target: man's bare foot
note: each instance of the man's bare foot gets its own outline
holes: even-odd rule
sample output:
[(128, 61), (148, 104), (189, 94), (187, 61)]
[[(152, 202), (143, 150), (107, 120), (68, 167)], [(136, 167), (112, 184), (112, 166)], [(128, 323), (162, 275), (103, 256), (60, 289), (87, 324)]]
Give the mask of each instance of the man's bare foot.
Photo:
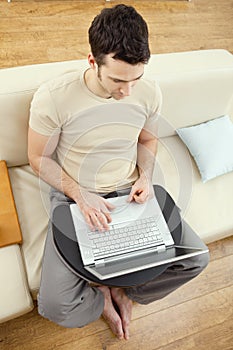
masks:
[(131, 320), (132, 312), (132, 307), (133, 303), (132, 302), (127, 296), (122, 288), (111, 288), (111, 292), (112, 298), (118, 307), (119, 309), (124, 333), (124, 337), (127, 341), (129, 338), (129, 325)]
[(104, 308), (102, 315), (106, 321), (109, 325), (112, 331), (119, 339), (123, 339), (124, 337), (124, 332), (121, 318), (115, 309), (112, 302), (112, 298), (111, 293), (109, 288), (105, 286), (98, 286), (97, 288), (101, 290), (104, 295), (104, 301), (105, 299)]

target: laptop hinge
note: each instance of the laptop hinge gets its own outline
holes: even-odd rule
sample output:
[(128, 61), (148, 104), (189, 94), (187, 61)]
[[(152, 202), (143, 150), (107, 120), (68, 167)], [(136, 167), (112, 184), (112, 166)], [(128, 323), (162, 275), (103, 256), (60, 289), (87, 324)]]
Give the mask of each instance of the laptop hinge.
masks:
[(167, 251), (166, 250), (166, 247), (164, 243), (163, 245), (158, 246), (156, 249), (157, 254), (158, 253)]
[(95, 263), (95, 267), (97, 267), (104, 266), (106, 263), (111, 262), (118, 261), (123, 259), (135, 257), (135, 253), (137, 253), (136, 257), (137, 256), (138, 256), (154, 252), (155, 253), (159, 253), (164, 252), (166, 251), (166, 247), (165, 244), (164, 244), (144, 250), (139, 250), (136, 252), (127, 253), (120, 255), (115, 256), (113, 257), (109, 257), (102, 259), (96, 260)]
[(100, 267), (105, 265), (105, 260), (104, 259), (100, 259), (96, 261), (95, 262), (95, 267)]

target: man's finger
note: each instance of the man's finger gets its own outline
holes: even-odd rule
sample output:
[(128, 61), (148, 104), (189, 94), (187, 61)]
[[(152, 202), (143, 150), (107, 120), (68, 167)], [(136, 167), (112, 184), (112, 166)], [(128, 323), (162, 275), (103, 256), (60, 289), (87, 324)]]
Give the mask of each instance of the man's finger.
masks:
[(110, 215), (107, 213), (99, 213), (95, 215), (98, 217), (96, 218), (100, 221), (99, 222), (101, 225), (102, 226), (101, 229), (102, 231), (102, 229), (109, 230), (108, 221), (107, 215)]
[(133, 186), (131, 190), (131, 191), (127, 199), (127, 202), (130, 202), (134, 199), (135, 191), (133, 190)]
[(96, 211), (93, 211), (89, 213), (89, 215), (93, 225), (94, 225), (95, 229), (99, 230), (100, 232), (103, 228), (103, 226), (101, 222), (100, 223), (100, 219), (101, 217), (99, 216), (103, 214), (100, 214), (100, 213)]
[(139, 192), (134, 195), (134, 199), (136, 202), (141, 204), (145, 202), (148, 196), (148, 194), (144, 191), (140, 191), (142, 192)]
[(93, 224), (91, 219), (90, 218), (89, 214), (85, 214), (85, 216), (84, 214), (85, 220), (88, 226), (90, 227), (91, 231), (95, 230), (95, 226)]
[(112, 210), (114, 210), (116, 207), (111, 203), (106, 200), (104, 203), (107, 209)]
[(111, 215), (109, 213), (105, 212), (104, 213), (104, 214), (106, 218), (108, 223), (110, 223), (112, 220)]

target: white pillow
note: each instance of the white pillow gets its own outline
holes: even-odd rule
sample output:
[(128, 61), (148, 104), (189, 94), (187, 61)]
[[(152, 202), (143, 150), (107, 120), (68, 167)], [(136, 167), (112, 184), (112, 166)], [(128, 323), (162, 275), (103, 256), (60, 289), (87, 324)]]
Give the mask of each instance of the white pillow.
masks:
[(203, 183), (218, 176), (233, 171), (233, 124), (228, 115), (194, 126), (176, 129), (178, 135), (186, 145), (194, 158), (200, 172)]

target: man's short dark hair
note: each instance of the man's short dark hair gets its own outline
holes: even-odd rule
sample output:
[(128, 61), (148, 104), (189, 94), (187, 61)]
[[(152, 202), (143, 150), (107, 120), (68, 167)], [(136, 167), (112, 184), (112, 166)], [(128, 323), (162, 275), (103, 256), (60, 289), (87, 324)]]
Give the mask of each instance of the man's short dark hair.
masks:
[(101, 66), (104, 62), (104, 56), (111, 53), (115, 54), (112, 58), (124, 61), (130, 64), (135, 65), (139, 63), (147, 64), (150, 57), (150, 53), (148, 41), (148, 28), (146, 23), (142, 16), (131, 6), (127, 6), (122, 4), (109, 8), (103, 9), (100, 14), (95, 17), (89, 29), (89, 41), (92, 53), (98, 65)]

